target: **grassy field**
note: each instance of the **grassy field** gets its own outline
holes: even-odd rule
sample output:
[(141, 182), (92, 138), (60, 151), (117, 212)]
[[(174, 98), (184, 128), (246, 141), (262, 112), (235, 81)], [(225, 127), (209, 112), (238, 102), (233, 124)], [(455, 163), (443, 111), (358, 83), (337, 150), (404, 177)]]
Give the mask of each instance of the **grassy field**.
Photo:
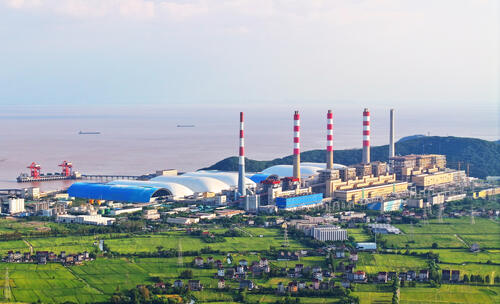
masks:
[[(132, 238), (113, 239), (104, 241), (112, 251), (123, 253), (150, 252), (156, 252), (159, 245), (165, 248), (177, 248), (180, 241), (183, 250), (186, 251), (200, 250), (201, 248), (209, 246), (213, 249), (229, 252), (256, 251), (268, 250), (272, 246), (279, 247), (283, 242), (283, 235), (278, 229), (269, 229), (255, 228), (253, 229), (244, 229), (255, 236), (235, 237), (226, 237), (226, 242), (218, 243), (206, 243), (199, 237), (188, 236), (185, 232), (179, 231), (166, 233), (158, 235), (136, 236)], [(290, 250), (304, 248), (299, 243), (293, 240), (289, 240)], [(259, 237), (260, 234), (264, 237)]]
[(461, 241), (458, 237), (452, 234), (407, 234), (403, 235), (381, 235), (377, 237), (380, 240), (385, 240), (387, 241), (386, 245), (388, 248), (403, 249), (408, 245), (409, 248), (431, 248), (433, 243), (437, 243), (440, 248), (468, 248), (468, 246)]
[[(439, 288), (431, 288), (419, 285), (418, 287), (407, 287), (401, 288), (400, 299), (400, 303), (414, 304), (423, 303), (498, 303), (500, 300), (500, 287), (475, 286), (459, 285), (443, 285)], [(360, 298), (360, 303), (391, 303), (392, 297), (392, 292), (381, 292), (367, 286), (361, 291), (356, 291), (352, 294)]]
[(109, 297), (98, 290), (87, 284), (72, 273), (72, 271), (58, 264), (37, 265), (31, 264), (10, 264), (0, 263), (0, 272), (2, 280), (0, 280), (0, 286), (4, 287), (6, 274), (8, 270), (10, 297), (7, 291), (7, 297), (5, 288), (0, 289), (0, 297), (4, 300), (14, 302), (35, 302), (39, 300), (44, 303), (61, 303), (66, 301), (70, 301), (78, 303), (83, 303), (101, 301), (109, 299)]
[(421, 249), (423, 250), (417, 249), (419, 250), (411, 250), (418, 252), (427, 252), (431, 251), (435, 253), (439, 254), (441, 262), (446, 263), (453, 263), (457, 264), (468, 263), (486, 263), (488, 260), (494, 263), (500, 263), (500, 250), (485, 250), (477, 253), (473, 253), (466, 249)]
[(439, 288), (418, 287), (416, 288), (401, 288), (401, 299), (400, 303), (409, 303), (413, 304), (420, 303), (500, 303), (500, 287), (494, 287), (458, 285), (443, 285)]
[(394, 225), (407, 234), (413, 230), (413, 233), (420, 234), (492, 234), (500, 232), (500, 223), (489, 219), (479, 218), (475, 218), (475, 223), (473, 226), (469, 217), (463, 217), (461, 218), (448, 218), (444, 219), (444, 223), (440, 223), (437, 219), (430, 220), (428, 225), (421, 224), (414, 225), (404, 224)]
[(359, 259), (357, 265), (356, 270), (362, 270), (370, 274), (374, 274), (380, 271), (396, 271), (398, 272), (412, 270), (418, 271), (418, 270), (427, 268), (427, 263), (425, 259), (419, 257), (400, 255), (375, 254), (365, 253), (359, 253), (358, 255)]
[(368, 234), (365, 233), (363, 229), (359, 228), (350, 228), (352, 229), (347, 229), (348, 233), (348, 236), (352, 236), (353, 237), (355, 242), (368, 242), (372, 239), (371, 238)]

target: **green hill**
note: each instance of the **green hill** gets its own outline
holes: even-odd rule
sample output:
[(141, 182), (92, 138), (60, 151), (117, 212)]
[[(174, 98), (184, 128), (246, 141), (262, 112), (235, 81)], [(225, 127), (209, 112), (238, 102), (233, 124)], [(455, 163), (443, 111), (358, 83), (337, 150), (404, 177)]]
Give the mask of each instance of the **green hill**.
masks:
[[(466, 169), (466, 163), (470, 163), (470, 175), (476, 177), (483, 178), (487, 176), (496, 176), (500, 175), (500, 143), (472, 138), (450, 137), (424, 136), (426, 137), (417, 137), (396, 143), (396, 151), (397, 155), (417, 154), (443, 154), (447, 156), (448, 167), (456, 169), (461, 161), (461, 169)], [(246, 159), (245, 165), (248, 172), (258, 172), (272, 165), (287, 164), (292, 164), (292, 155), (267, 161), (259, 161), (250, 159)], [(341, 164), (350, 165), (361, 162), (361, 149), (350, 149), (348, 150), (336, 150), (334, 153), (334, 161)], [(205, 169), (210, 170), (238, 171), (238, 157), (229, 157)], [(301, 162), (325, 162), (325, 150), (313, 150), (301, 153)], [(371, 148), (371, 157), (372, 161), (388, 161), (388, 145), (382, 146), (375, 146)]]

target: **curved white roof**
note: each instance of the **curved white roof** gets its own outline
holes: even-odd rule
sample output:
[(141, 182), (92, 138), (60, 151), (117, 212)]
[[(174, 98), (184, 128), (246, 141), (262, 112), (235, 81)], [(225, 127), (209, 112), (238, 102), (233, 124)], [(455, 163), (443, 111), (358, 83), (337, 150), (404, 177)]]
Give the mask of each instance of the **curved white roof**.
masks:
[[(223, 182), (235, 188), (238, 184), (238, 174), (237, 172), (233, 172), (215, 171), (201, 170), (203, 171), (189, 172), (182, 175), (183, 176), (189, 176), (198, 177), (198, 176), (214, 178)], [(251, 180), (249, 178), (245, 177), (245, 184), (248, 185), (255, 186), (255, 183)]]
[(211, 177), (199, 176), (187, 176), (181, 175), (179, 176), (159, 176), (151, 179), (151, 181), (158, 182), (166, 182), (179, 184), (186, 187), (190, 189), (194, 192), (210, 192), (219, 193), (223, 191), (231, 188), (229, 185), (217, 179)]
[[(302, 161), (301, 166), (316, 167), (323, 169), (327, 168), (326, 167), (326, 163), (322, 163), (308, 162), (303, 162)], [(348, 167), (346, 166), (341, 164), (333, 163), (334, 169), (342, 169)]]
[[(267, 174), (271, 175), (274, 174), (279, 176), (280, 178), (283, 177), (293, 176), (293, 165), (276, 165), (268, 168), (262, 171), (263, 174)], [(318, 173), (318, 171), (326, 169), (326, 164), (318, 163), (301, 163), (300, 171), (302, 177), (308, 177)], [(339, 164), (334, 164), (334, 169), (340, 169), (346, 167)]]
[(181, 184), (169, 182), (144, 181), (130, 180), (117, 180), (108, 183), (108, 184), (121, 185), (139, 186), (152, 187), (159, 187), (167, 189), (173, 196), (179, 198), (195, 194), (194, 191), (187, 187)]

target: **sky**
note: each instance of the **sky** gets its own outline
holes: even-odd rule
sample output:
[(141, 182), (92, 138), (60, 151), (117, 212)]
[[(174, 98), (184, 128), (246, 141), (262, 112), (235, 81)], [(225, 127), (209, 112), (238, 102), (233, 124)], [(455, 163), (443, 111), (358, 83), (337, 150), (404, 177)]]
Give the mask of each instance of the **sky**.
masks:
[(0, 0), (0, 105), (19, 106), (173, 105), (266, 106), (306, 105), (316, 107), (333, 104), (405, 107), (435, 107), (440, 110), (465, 111), (477, 107), (497, 112), (500, 96), (500, 0), (353, 0), (349, 1), (287, 0)]

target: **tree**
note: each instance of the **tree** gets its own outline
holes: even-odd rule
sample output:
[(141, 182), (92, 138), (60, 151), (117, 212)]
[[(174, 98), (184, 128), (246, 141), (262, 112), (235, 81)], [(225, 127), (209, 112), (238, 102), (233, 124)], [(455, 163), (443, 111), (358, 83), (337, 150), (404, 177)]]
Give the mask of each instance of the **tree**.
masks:
[(438, 244), (434, 242), (433, 244), (432, 242), (431, 248), (433, 249), (437, 249), (438, 248)]
[(192, 270), (191, 270), (187, 269), (189, 270), (185, 270), (180, 274), (179, 278), (184, 279), (191, 279), (193, 277), (193, 273)]
[(468, 283), (469, 282), (469, 278), (467, 274), (464, 274), (463, 281), (464, 283)]
[(490, 284), (490, 277), (491, 276), (487, 275), (485, 277), (485, 282), (486, 284)]

